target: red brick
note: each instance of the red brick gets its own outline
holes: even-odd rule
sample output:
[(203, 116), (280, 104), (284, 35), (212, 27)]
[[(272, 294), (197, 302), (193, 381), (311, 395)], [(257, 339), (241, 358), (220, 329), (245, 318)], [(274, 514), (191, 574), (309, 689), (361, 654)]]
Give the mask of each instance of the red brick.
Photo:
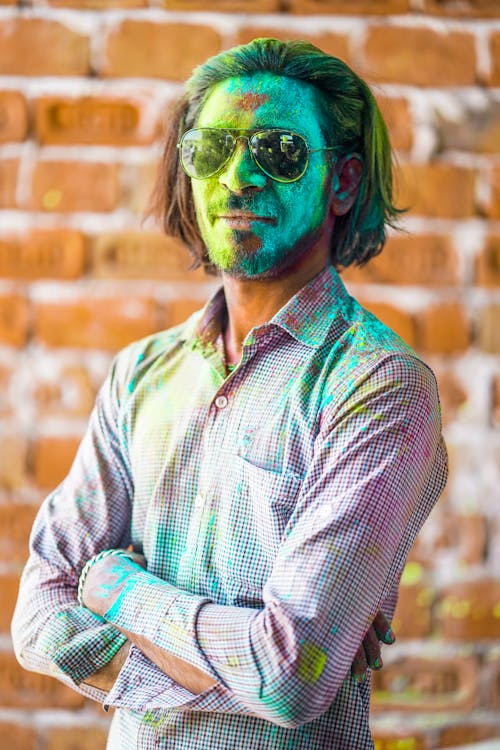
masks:
[(446, 559), (453, 562), (456, 567), (462, 568), (467, 565), (483, 564), (486, 551), (486, 542), (487, 528), (485, 516), (475, 513), (467, 514), (448, 511), (440, 516), (438, 531), (434, 540), (434, 549), (437, 556), (444, 552), (446, 553)]
[(373, 686), (372, 703), (374, 710), (399, 710), (416, 712), (457, 711), (470, 710), (478, 704), (478, 681), (479, 671), (476, 659), (471, 656), (439, 656), (434, 653), (430, 655), (400, 657), (385, 663), (383, 669), (372, 673)]
[(467, 393), (462, 385), (454, 374), (450, 371), (434, 367), (434, 372), (436, 376), (438, 384), (441, 407), (441, 414), (443, 423), (447, 424), (460, 416), (460, 410), (467, 402)]
[[(397, 635), (398, 641), (407, 638), (422, 638), (428, 636), (431, 630), (431, 607), (434, 597), (434, 591), (422, 573), (422, 568), (416, 563), (409, 562), (406, 566), (400, 585), (398, 604), (392, 622), (393, 629)], [(414, 575), (414, 571), (418, 571), (418, 575)]]
[(170, 280), (205, 280), (206, 276), (201, 268), (194, 271), (187, 270), (192, 260), (186, 247), (179, 241), (158, 233), (148, 232), (119, 232), (100, 235), (95, 239), (91, 249), (91, 270), (95, 276), (102, 278), (150, 278)]
[(35, 104), (35, 127), (38, 140), (44, 144), (64, 144), (136, 145), (151, 144), (155, 139), (158, 129), (158, 123), (145, 106), (141, 108), (141, 103), (132, 99), (89, 96), (76, 98), (52, 97), (46, 96), (37, 100)]
[[(200, 0), (163, 0), (164, 6), (170, 10), (175, 9), (184, 11), (199, 10), (207, 11), (205, 10), (224, 12), (267, 13), (278, 12), (281, 7), (281, 0), (211, 0), (210, 5)], [(267, 36), (265, 33), (260, 36)]]
[(105, 750), (108, 730), (102, 727), (91, 727), (75, 726), (73, 727), (52, 727), (47, 732), (46, 744), (43, 750)]
[(475, 186), (475, 172), (469, 168), (443, 163), (431, 164), (402, 164), (396, 174), (396, 204), (401, 207), (410, 209), (411, 214), (431, 217), (454, 218), (465, 218), (473, 216), (476, 212), (474, 192)]
[(79, 708), (84, 706), (85, 698), (54, 678), (27, 671), (18, 664), (14, 654), (6, 651), (0, 651), (0, 704), (4, 707), (23, 707), (29, 709), (51, 707), (60, 709), (67, 708)]
[(500, 375), (493, 378), (491, 386), (491, 422), (492, 426), (500, 426)]
[(13, 208), (17, 207), (16, 192), (17, 179), (19, 163), (17, 159), (2, 159), (0, 162), (0, 208)]
[(408, 285), (436, 286), (454, 284), (458, 281), (457, 257), (450, 235), (394, 235), (390, 236), (382, 253), (374, 258), (361, 268), (353, 266), (341, 271), (346, 280), (358, 283), (390, 283)]
[(37, 510), (37, 506), (28, 504), (14, 503), (0, 504), (0, 560), (3, 562), (17, 563), (24, 562), (28, 556), (28, 544), (29, 536), (35, 517)]
[(114, 210), (118, 206), (119, 198), (118, 169), (116, 164), (66, 161), (62, 162), (40, 161), (35, 166), (33, 178), (33, 193), (30, 207), (37, 210), (64, 212), (86, 211), (107, 212)]
[(462, 101), (460, 116), (447, 116), (439, 111), (435, 111), (435, 121), (440, 153), (452, 150), (467, 151), (483, 154), (497, 154), (499, 150), (500, 138), (500, 103), (492, 98), (484, 98), (481, 107), (475, 106), (468, 106)]
[(5, 748), (11, 750), (37, 750), (38, 746), (37, 744), (35, 732), (33, 728), (24, 726), (21, 722), (19, 724), (12, 722), (0, 721), (0, 737)]
[(494, 86), (500, 85), (500, 31), (492, 31), (490, 38), (490, 55), (492, 63), (492, 69), (489, 83)]
[(163, 24), (140, 21), (126, 20), (120, 25), (114, 28), (107, 39), (106, 56), (102, 74), (109, 77), (149, 77), (182, 81), (190, 75), (194, 66), (205, 61), (206, 58), (219, 52), (221, 48), (220, 34), (208, 26), (177, 23)]
[(42, 76), (46, 75), (65, 76), (87, 75), (89, 71), (89, 39), (54, 20), (38, 18), (24, 18), (18, 17), (0, 21), (0, 69), (4, 75), (27, 75)]
[(411, 346), (415, 346), (415, 324), (413, 316), (409, 313), (387, 303), (364, 299), (360, 303), (386, 325), (394, 331)]
[(21, 347), (26, 343), (28, 335), (29, 317), (29, 306), (26, 297), (13, 293), (11, 294), (4, 294), (0, 296), (0, 343), (10, 345), (16, 347)]
[(84, 270), (85, 250), (84, 237), (79, 231), (62, 230), (35, 230), (25, 238), (0, 239), (0, 277), (19, 279), (53, 278), (66, 279), (74, 279), (79, 277)]
[(450, 585), (440, 592), (437, 614), (440, 636), (450, 640), (474, 641), (479, 640), (498, 640), (500, 629), (500, 581), (492, 578), (485, 578), (471, 582), (461, 582)]
[(500, 286), (500, 234), (496, 235), (489, 235), (480, 255), (476, 260), (475, 271), (476, 283), (488, 287), (496, 287)]
[(318, 34), (305, 33), (291, 29), (276, 28), (271, 26), (262, 27), (256, 26), (244, 26), (238, 30), (236, 44), (247, 44), (255, 38), (264, 37), (276, 38), (285, 41), (300, 39), (309, 41), (327, 53), (340, 58), (346, 62), (350, 60), (349, 43), (348, 35), (331, 32), (326, 32)]
[(463, 307), (457, 302), (445, 302), (427, 307), (417, 315), (417, 348), (430, 353), (436, 353), (449, 354), (466, 351), (470, 341), (469, 325)]
[(500, 353), (500, 305), (490, 305), (482, 310), (480, 317), (477, 334), (478, 344), (479, 348), (488, 353), (495, 354)]
[(500, 167), (493, 167), (488, 170), (487, 176), (490, 183), (490, 196), (484, 211), (489, 218), (500, 219)]
[(49, 6), (56, 7), (69, 7), (84, 10), (90, 9), (101, 10), (105, 10), (113, 8), (121, 9), (146, 7), (148, 4), (148, 0), (46, 0)]
[(32, 395), (35, 405), (37, 415), (41, 417), (56, 416), (72, 417), (87, 416), (90, 412), (95, 401), (96, 391), (91, 381), (89, 373), (85, 368), (76, 365), (72, 366), (68, 365), (61, 368), (56, 367), (38, 376), (37, 380), (33, 384), (33, 391)]
[(425, 12), (438, 15), (445, 15), (457, 17), (490, 18), (495, 18), (500, 16), (500, 8), (497, 0), (469, 0), (466, 2), (457, 3), (456, 0), (425, 0)]
[(493, 651), (486, 655), (483, 668), (483, 672), (486, 690), (485, 700), (486, 706), (494, 710), (498, 716), (500, 709), (500, 657), (494, 646)]
[(0, 608), (0, 633), (8, 633), (10, 630), (10, 626), (19, 588), (19, 575), (6, 575), (0, 575), (0, 600), (3, 604)]
[(142, 215), (146, 212), (148, 206), (149, 200), (157, 175), (159, 165), (155, 162), (149, 162), (138, 164), (130, 164), (122, 166), (122, 181), (124, 185), (123, 206), (134, 213)]
[(37, 338), (46, 345), (57, 347), (73, 347), (117, 350), (131, 342), (158, 330), (158, 311), (156, 302), (152, 299), (138, 298), (90, 298), (61, 303), (39, 303), (36, 307), (35, 329)]
[(453, 726), (446, 727), (439, 732), (439, 748), (457, 747), (465, 745), (471, 745), (478, 742), (496, 737), (500, 737), (500, 727), (492, 724), (469, 721), (467, 722), (461, 722)]
[(413, 128), (414, 126), (409, 104), (407, 100), (401, 97), (378, 97), (378, 103), (387, 126), (391, 143), (393, 148), (400, 151), (407, 151), (411, 149), (413, 142)]
[(441, 34), (427, 27), (418, 28), (391, 26), (371, 26), (368, 31), (364, 49), (365, 57), (360, 72), (372, 79), (387, 82), (411, 84), (419, 86), (448, 86), (473, 85), (476, 81), (475, 39), (473, 35), (465, 32), (447, 30)]
[(28, 541), (31, 529), (38, 509), (37, 506), (29, 503), (11, 503), (0, 503), (0, 555), (3, 562), (19, 562), (25, 560), (28, 556)]
[(14, 371), (12, 367), (2, 365), (0, 368), (0, 417), (11, 416), (13, 409), (12, 399), (9, 392), (11, 383), (14, 375)]
[(376, 729), (372, 731), (372, 735), (374, 742), (374, 750), (428, 750), (430, 747), (427, 737), (422, 733), (417, 730), (407, 730), (395, 731)]
[(37, 486), (42, 488), (49, 489), (55, 488), (67, 475), (74, 459), (78, 447), (81, 441), (81, 437), (70, 436), (62, 437), (43, 436), (39, 438), (32, 447), (33, 478)]
[(343, 0), (288, 0), (288, 4), (289, 8), (292, 13), (305, 14), (347, 14), (351, 15), (366, 14), (384, 14), (404, 13), (410, 10), (409, 0), (352, 0), (348, 3), (343, 2)]
[(171, 300), (166, 303), (167, 317), (167, 323), (168, 327), (173, 327), (183, 322), (194, 312), (203, 306), (203, 302), (199, 300), (181, 299)]
[(27, 114), (26, 101), (24, 97), (20, 92), (7, 90), (5, 91), (0, 91), (0, 143), (21, 141), (25, 138), (27, 130)]
[(21, 436), (14, 433), (10, 432), (0, 436), (0, 488), (7, 489), (15, 489), (20, 487), (25, 481), (26, 467), (26, 454), (27, 448), (25, 439)]

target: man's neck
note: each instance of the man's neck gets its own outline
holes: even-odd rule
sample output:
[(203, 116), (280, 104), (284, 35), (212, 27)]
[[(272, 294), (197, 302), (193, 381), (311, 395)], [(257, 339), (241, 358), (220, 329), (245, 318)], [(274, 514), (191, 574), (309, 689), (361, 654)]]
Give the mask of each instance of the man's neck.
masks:
[(303, 269), (295, 269), (292, 273), (272, 279), (251, 280), (247, 279), (237, 279), (223, 273), (223, 284), (228, 313), (228, 319), (224, 328), (224, 340), (227, 357), (229, 362), (236, 362), (240, 359), (244, 339), (250, 330), (267, 322), (304, 286), (313, 278), (322, 271), (328, 261), (323, 258), (318, 258), (318, 262), (314, 264), (309, 263)]

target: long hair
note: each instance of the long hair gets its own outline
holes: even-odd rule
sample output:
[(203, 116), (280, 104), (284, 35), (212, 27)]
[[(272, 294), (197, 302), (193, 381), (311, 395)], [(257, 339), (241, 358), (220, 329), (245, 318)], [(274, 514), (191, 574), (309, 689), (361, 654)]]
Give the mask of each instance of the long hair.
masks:
[(183, 132), (194, 126), (201, 109), (215, 85), (230, 78), (268, 72), (306, 82), (316, 87), (322, 94), (323, 121), (329, 124), (324, 134), (329, 145), (335, 145), (340, 154), (359, 153), (363, 159), (363, 179), (354, 204), (345, 215), (336, 217), (331, 246), (331, 262), (336, 267), (365, 264), (370, 258), (381, 252), (386, 240), (386, 226), (395, 227), (400, 210), (393, 205), (392, 152), (384, 120), (370, 88), (352, 69), (339, 59), (325, 53), (311, 43), (304, 41), (282, 41), (270, 38), (261, 38), (213, 56), (194, 70), (169, 120), (165, 135), (165, 143), (156, 183), (151, 196), (148, 213), (159, 221), (166, 233), (183, 240), (193, 259), (189, 271), (203, 265), (207, 273), (218, 274), (219, 270), (211, 264), (199, 231), (193, 203), (190, 180), (183, 171), (178, 159), (177, 144)]

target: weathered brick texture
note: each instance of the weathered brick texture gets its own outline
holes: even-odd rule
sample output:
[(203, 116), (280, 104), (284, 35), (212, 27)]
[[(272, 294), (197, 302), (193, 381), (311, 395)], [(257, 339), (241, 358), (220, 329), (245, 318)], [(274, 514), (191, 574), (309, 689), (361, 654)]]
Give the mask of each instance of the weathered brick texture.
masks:
[[(189, 75), (193, 67), (200, 63), (210, 55), (216, 54), (221, 49), (221, 39), (216, 30), (206, 26), (179, 23), (159, 24), (142, 21), (125, 21), (111, 33), (107, 41), (106, 60), (102, 72), (104, 76), (119, 77), (150, 77), (182, 81)], [(143, 53), (147, 48), (148, 54)]]
[(26, 135), (27, 129), (27, 111), (25, 98), (20, 92), (14, 91), (0, 91), (0, 143), (15, 142), (22, 141)]
[(46, 76), (83, 76), (89, 74), (89, 38), (74, 31), (59, 21), (40, 18), (19, 17), (0, 21), (0, 69), (4, 75)]
[(495, 0), (213, 0), (209, 4), (197, 0), (0, 0), (0, 441), (0, 747), (16, 750), (104, 750), (109, 715), (53, 679), (24, 671), (16, 663), (7, 639), (21, 569), (28, 554), (28, 537), (39, 504), (69, 471), (97, 392), (116, 351), (135, 339), (183, 322), (221, 282), (200, 270), (188, 272), (191, 258), (183, 244), (162, 235), (150, 220), (141, 223), (159, 167), (163, 132), (182, 81), (209, 55), (259, 36), (308, 40), (346, 61), (371, 82), (395, 150), (395, 201), (408, 211), (401, 216), (402, 233), (390, 232), (384, 252), (363, 268), (342, 269), (342, 278), (355, 297), (413, 346), (436, 373), (450, 461), (449, 486), (416, 541), (404, 570), (394, 622), (397, 644), (383, 647), (384, 668), (373, 675), (372, 725), (376, 750), (435, 750), (500, 737), (500, 443), (500, 4)]
[(40, 211), (70, 213), (75, 212), (109, 212), (118, 207), (119, 197), (118, 168), (116, 164), (67, 161), (62, 162), (40, 161), (35, 165), (33, 177), (33, 189), (30, 208)]
[(448, 31), (440, 33), (426, 27), (414, 28), (380, 25), (371, 28), (367, 37), (364, 50), (365, 58), (361, 71), (371, 79), (394, 83), (399, 82), (424, 86), (454, 86), (474, 84), (476, 79), (476, 67), (474, 37), (469, 33)]

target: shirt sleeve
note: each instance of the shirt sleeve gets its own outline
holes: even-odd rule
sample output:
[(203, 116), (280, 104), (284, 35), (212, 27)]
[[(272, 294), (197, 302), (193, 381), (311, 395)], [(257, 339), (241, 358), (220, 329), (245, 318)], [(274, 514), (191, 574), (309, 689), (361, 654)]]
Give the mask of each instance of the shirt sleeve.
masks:
[[(263, 594), (264, 607), (259, 610), (213, 604), (207, 598), (186, 593), (142, 571), (133, 574), (113, 607), (106, 614), (107, 620), (146, 637), (159, 646), (211, 674), (233, 700), (257, 716), (289, 728), (311, 721), (329, 708), (348, 673), (355, 654), (379, 607), (393, 592), (417, 534), (446, 484), (447, 458), (441, 431), (440, 408), (435, 378), (427, 366), (416, 358), (395, 355), (384, 358), (337, 408), (324, 413), (311, 462)], [(119, 685), (108, 697), (111, 704), (121, 705)], [(207, 696), (203, 694), (188, 705), (200, 711)], [(162, 698), (158, 695), (153, 707), (162, 708)]]
[(115, 362), (99, 393), (84, 436), (68, 476), (42, 503), (31, 533), (29, 558), (23, 572), (11, 629), (16, 657), (25, 668), (57, 677), (89, 697), (103, 701), (106, 693), (79, 683), (108, 663), (127, 640), (116, 628), (77, 603), (77, 588), (79, 575), (86, 561), (98, 552), (110, 548), (128, 546), (130, 538), (130, 506), (133, 487), (125, 450), (117, 428), (117, 406), (120, 395), (116, 392)]

